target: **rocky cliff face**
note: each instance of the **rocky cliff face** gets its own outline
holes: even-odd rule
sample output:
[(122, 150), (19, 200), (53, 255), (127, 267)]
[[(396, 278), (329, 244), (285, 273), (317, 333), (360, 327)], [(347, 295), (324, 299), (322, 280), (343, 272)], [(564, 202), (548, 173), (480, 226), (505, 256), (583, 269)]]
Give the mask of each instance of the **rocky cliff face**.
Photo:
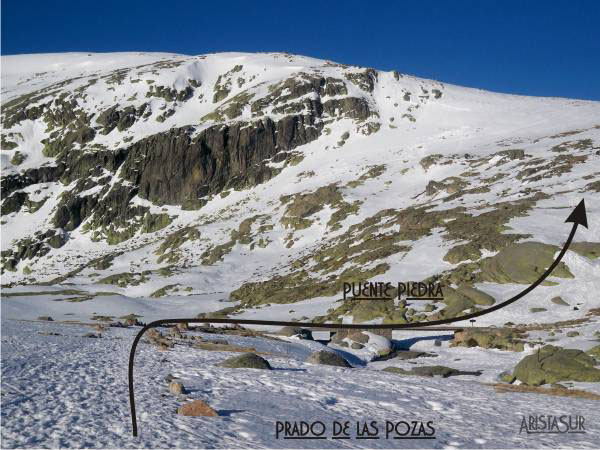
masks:
[[(201, 288), (189, 285), (189, 271), (201, 268), (211, 289), (228, 292), (228, 314), (270, 303), (292, 303), (299, 300), (331, 298), (331, 304), (317, 314), (321, 320), (336, 320), (349, 315), (361, 320), (416, 320), (452, 316), (489, 300), (472, 287), (478, 282), (520, 283), (498, 269), (500, 259), (519, 253), (518, 243), (525, 238), (559, 246), (564, 232), (542, 233), (523, 224), (551, 208), (569, 208), (583, 197), (599, 191), (600, 107), (595, 103), (502, 96), (407, 76), (284, 54), (229, 54), (192, 57), (154, 54), (102, 55), (62, 55), (61, 69), (34, 57), (7, 57), (3, 62), (2, 140), (2, 283), (62, 283), (148, 285), (140, 294), (194, 292)], [(342, 281), (364, 281), (378, 277), (406, 275), (419, 280), (444, 280), (450, 287), (445, 301), (422, 310), (387, 302), (369, 306), (339, 301)], [(432, 259), (430, 266), (415, 270), (416, 255), (425, 244)], [(593, 248), (600, 240), (597, 227), (585, 238)], [(543, 264), (551, 251), (546, 247), (535, 255)], [(565, 266), (559, 276), (574, 276)], [(524, 270), (521, 277), (535, 276)]]
[(194, 135), (194, 127), (178, 128), (143, 139), (127, 149), (128, 155), (124, 162), (120, 177), (138, 187), (138, 195), (157, 204), (183, 204), (199, 200), (211, 194), (217, 194), (227, 188), (242, 189), (251, 187), (271, 178), (277, 171), (269, 167), (268, 163), (278, 154), (284, 153), (318, 138), (323, 123), (316, 124), (316, 117), (292, 115), (275, 122), (268, 118), (249, 123), (245, 122), (228, 125), (212, 126)]

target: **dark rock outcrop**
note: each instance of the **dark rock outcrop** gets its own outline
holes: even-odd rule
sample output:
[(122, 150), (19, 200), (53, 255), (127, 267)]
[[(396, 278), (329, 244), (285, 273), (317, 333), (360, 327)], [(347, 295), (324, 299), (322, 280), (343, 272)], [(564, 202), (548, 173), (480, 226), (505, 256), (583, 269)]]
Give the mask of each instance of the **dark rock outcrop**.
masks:
[(105, 169), (114, 174), (127, 157), (128, 151), (125, 149), (118, 149), (114, 151), (106, 150), (94, 150), (93, 152), (73, 151), (66, 154), (59, 160), (65, 167), (60, 179), (66, 184), (78, 179), (86, 177), (97, 177), (102, 175)]
[(101, 134), (109, 134), (113, 129), (117, 128), (120, 132), (132, 126), (136, 121), (139, 118), (143, 115), (149, 105), (146, 102), (137, 108), (130, 106), (120, 109), (118, 104), (111, 107), (101, 112), (95, 122), (102, 126)]
[(18, 212), (28, 198), (28, 194), (23, 192), (17, 192), (12, 195), (8, 197), (6, 197), (2, 203), (0, 213), (1, 215), (5, 215), (10, 214), (14, 212)]
[(122, 178), (139, 187), (139, 196), (159, 204), (181, 204), (190, 199), (196, 199), (209, 194), (215, 194), (226, 188), (238, 188), (263, 182), (274, 176), (274, 170), (265, 165), (266, 161), (280, 151), (290, 150), (318, 138), (322, 125), (315, 123), (311, 116), (289, 116), (276, 122), (266, 118), (249, 126), (245, 123), (212, 126), (193, 138), (193, 128), (185, 127), (154, 135), (133, 144), (122, 167)]
[(382, 370), (384, 371), (401, 375), (430, 377), (439, 376), (445, 378), (452, 376), (465, 375), (472, 375), (477, 376), (481, 375), (481, 371), (462, 371), (444, 366), (437, 365), (435, 366), (421, 366), (415, 367), (410, 370), (394, 367), (388, 367)]
[(2, 177), (0, 184), (3, 196), (7, 196), (13, 192), (34, 184), (54, 182), (58, 181), (67, 167), (62, 163), (59, 163), (55, 166), (41, 166), (37, 168), (28, 169), (18, 174), (12, 174)]
[(404, 350), (397, 350), (393, 351), (387, 355), (378, 358), (377, 360), (380, 361), (394, 359), (405, 360), (414, 359), (424, 357), (437, 357), (438, 355), (434, 353), (418, 351)]

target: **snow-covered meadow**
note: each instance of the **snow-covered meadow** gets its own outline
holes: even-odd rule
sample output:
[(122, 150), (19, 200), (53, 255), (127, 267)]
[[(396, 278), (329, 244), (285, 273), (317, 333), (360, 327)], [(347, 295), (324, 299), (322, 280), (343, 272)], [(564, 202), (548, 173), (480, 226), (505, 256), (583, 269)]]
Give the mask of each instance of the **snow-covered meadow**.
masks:
[[(353, 358), (356, 368), (348, 369), (311, 365), (303, 362), (309, 354), (322, 345), (314, 342), (295, 339), (283, 341), (225, 336), (232, 343), (252, 346), (264, 354), (275, 370), (226, 369), (213, 366), (230, 355), (222, 352), (210, 352), (176, 345), (172, 351), (160, 352), (145, 343), (138, 348), (135, 375), (139, 438), (132, 438), (127, 385), (127, 364), (131, 342), (138, 329), (112, 328), (99, 339), (82, 337), (91, 330), (90, 326), (2, 320), (2, 448), (36, 448), (79, 447), (108, 448), (355, 448), (364, 446), (364, 440), (289, 441), (275, 438), (277, 420), (302, 421), (378, 421), (381, 425), (387, 421), (416, 420), (433, 421), (436, 439), (407, 441), (410, 448), (517, 448), (561, 447), (596, 448), (600, 438), (598, 401), (520, 393), (495, 393), (484, 374), (482, 381), (465, 375), (448, 379), (407, 377), (379, 371), (384, 362), (364, 365)], [(584, 415), (587, 434), (529, 435), (520, 431), (522, 417), (531, 415)], [(176, 376), (189, 390), (188, 397), (203, 399), (219, 412), (219, 417), (183, 417), (175, 414), (180, 401), (168, 392), (165, 377), (169, 374)], [(454, 355), (471, 361), (464, 366), (483, 368), (484, 351), (479, 351), (479, 359), (470, 356), (477, 349), (457, 350)], [(367, 442), (369, 448), (398, 448), (399, 441), (383, 438)], [(497, 356), (496, 365), (504, 364), (501, 354)]]

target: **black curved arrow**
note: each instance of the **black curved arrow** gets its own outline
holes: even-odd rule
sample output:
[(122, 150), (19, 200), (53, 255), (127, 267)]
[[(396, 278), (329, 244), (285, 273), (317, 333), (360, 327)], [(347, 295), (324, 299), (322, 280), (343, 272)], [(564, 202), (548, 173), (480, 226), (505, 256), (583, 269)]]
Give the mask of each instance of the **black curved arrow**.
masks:
[(203, 319), (193, 318), (163, 319), (154, 321), (147, 324), (139, 331), (133, 342), (130, 353), (128, 374), (131, 415), (133, 436), (137, 436), (137, 422), (135, 408), (133, 373), (135, 352), (139, 341), (144, 333), (149, 329), (160, 325), (180, 323), (215, 323), (251, 325), (306, 326), (313, 328), (348, 329), (397, 329), (423, 327), (446, 324), (470, 319), (494, 312), (515, 302), (533, 290), (547, 278), (560, 262), (570, 245), (579, 225), (588, 228), (586, 212), (584, 200), (581, 201), (564, 222), (574, 223), (569, 236), (558, 256), (540, 277), (531, 285), (516, 295), (505, 301), (486, 309), (457, 317), (432, 321), (397, 324), (341, 324), (262, 320), (244, 319), (223, 319), (209, 318)]

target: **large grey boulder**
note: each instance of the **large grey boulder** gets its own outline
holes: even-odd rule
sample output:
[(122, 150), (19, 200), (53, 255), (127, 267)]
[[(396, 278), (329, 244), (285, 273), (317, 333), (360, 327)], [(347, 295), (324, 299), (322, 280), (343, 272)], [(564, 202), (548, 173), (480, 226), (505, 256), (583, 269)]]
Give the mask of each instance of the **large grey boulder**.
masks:
[(600, 382), (600, 369), (593, 367), (598, 363), (593, 357), (580, 350), (574, 349), (566, 349), (559, 347), (548, 345), (541, 348), (537, 352), (522, 359), (516, 366), (513, 373), (514, 376), (523, 383), (530, 385), (539, 385), (555, 383), (561, 381)]
[(351, 366), (345, 359), (338, 354), (334, 352), (321, 350), (313, 353), (307, 358), (306, 362), (312, 364), (317, 364), (334, 366), (350, 368)]
[(260, 369), (271, 370), (272, 369), (268, 361), (261, 357), (253, 353), (246, 353), (239, 356), (232, 357), (225, 360), (216, 366), (227, 368), (245, 368)]

